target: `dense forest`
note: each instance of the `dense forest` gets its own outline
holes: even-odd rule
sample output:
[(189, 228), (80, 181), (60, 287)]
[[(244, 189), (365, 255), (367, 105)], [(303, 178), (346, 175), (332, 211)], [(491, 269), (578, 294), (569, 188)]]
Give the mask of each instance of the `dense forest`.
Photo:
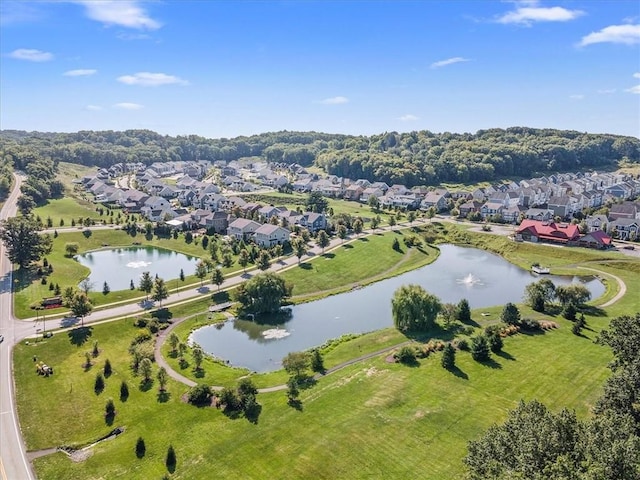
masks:
[(427, 131), (403, 133), (391, 132), (369, 136), (356, 136), (310, 132), (277, 132), (230, 139), (210, 139), (194, 135), (184, 136), (164, 136), (148, 130), (106, 131), (82, 131), (74, 133), (47, 133), (4, 130), (0, 132), (0, 153), (4, 160), (12, 161), (17, 168), (23, 168), (29, 161), (39, 157), (91, 166), (107, 167), (119, 162), (141, 162), (146, 163), (182, 160), (230, 161), (248, 157), (260, 157), (269, 162), (297, 163), (303, 166), (317, 165), (329, 173), (354, 179), (363, 178), (373, 181), (383, 181), (389, 184), (400, 183), (410, 186), (438, 184), (444, 182), (470, 182), (487, 181), (513, 176), (530, 177), (548, 172), (601, 168), (618, 165), (622, 161), (640, 163), (640, 142), (639, 138), (605, 134), (591, 134), (574, 131), (512, 127), (514, 128), (481, 130), (475, 133), (434, 133)]

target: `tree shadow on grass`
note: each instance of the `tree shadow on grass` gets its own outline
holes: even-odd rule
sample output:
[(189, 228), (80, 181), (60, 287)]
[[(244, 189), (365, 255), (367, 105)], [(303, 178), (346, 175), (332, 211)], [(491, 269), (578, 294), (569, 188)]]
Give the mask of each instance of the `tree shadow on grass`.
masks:
[(229, 292), (224, 291), (222, 292), (217, 292), (211, 296), (211, 300), (215, 302), (216, 304), (229, 302), (231, 299)]
[(346, 244), (341, 246), (343, 247), (341, 248), (348, 249), (352, 249), (354, 248), (352, 244)]
[(447, 370), (457, 377), (462, 379), (464, 380), (468, 380), (468, 375), (457, 366), (455, 365)]
[(139, 389), (143, 392), (146, 392), (150, 390), (154, 383), (152, 379), (143, 379), (140, 383)]
[(366, 237), (362, 237), (357, 240), (364, 242), (369, 242), (369, 239)]
[(401, 365), (406, 366), (412, 368), (416, 368), (421, 366), (420, 362), (415, 358), (410, 358), (402, 361), (398, 361)]
[(159, 391), (157, 395), (157, 401), (160, 403), (166, 403), (170, 399), (171, 395), (169, 392), (165, 391)]
[(298, 399), (289, 398), (287, 402), (288, 405), (298, 411), (301, 412), (303, 411), (303, 406), (302, 402)]
[(109, 426), (113, 425), (115, 417), (115, 413), (110, 413), (112, 414), (106, 414), (105, 417), (105, 422), (107, 426)]
[(86, 343), (92, 335), (92, 327), (87, 326), (85, 327), (74, 328), (67, 333), (71, 343), (72, 344), (79, 347)]
[(582, 306), (579, 311), (584, 314), (589, 316), (602, 317), (606, 317), (607, 315), (606, 311), (603, 309), (599, 307), (595, 306)]
[(506, 360), (516, 361), (516, 358), (507, 352), (503, 351), (495, 352), (494, 352), (496, 355)]
[(151, 317), (157, 319), (162, 322), (166, 322), (171, 319), (173, 318), (173, 314), (168, 308), (164, 307), (151, 312)]
[(528, 336), (536, 336), (543, 335), (545, 334), (545, 330), (541, 329), (532, 330), (528, 329), (521, 329), (520, 332), (521, 333)]
[(298, 267), (306, 270), (312, 270), (313, 268), (313, 266), (309, 263), (304, 262), (306, 263), (300, 263)]
[(261, 413), (262, 409), (262, 405), (261, 405), (257, 403), (250, 409), (245, 411), (244, 413), (247, 420), (254, 425), (258, 423), (259, 417)]
[(335, 254), (333, 253), (325, 253), (321, 255), (326, 259), (333, 259), (335, 256)]
[(488, 367), (492, 369), (502, 369), (502, 365), (492, 358), (488, 359), (477, 363), (483, 364), (481, 365)]

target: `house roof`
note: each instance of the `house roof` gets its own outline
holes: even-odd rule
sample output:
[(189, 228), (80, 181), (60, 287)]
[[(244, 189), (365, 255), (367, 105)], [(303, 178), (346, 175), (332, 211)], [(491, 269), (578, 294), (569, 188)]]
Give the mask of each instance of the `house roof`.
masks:
[(578, 226), (574, 224), (557, 224), (553, 222), (544, 222), (536, 220), (524, 219), (518, 228), (516, 233), (522, 233), (527, 231), (531, 234), (543, 239), (545, 239), (562, 242), (564, 243), (570, 240), (578, 239), (580, 237)]
[(611, 245), (612, 240), (611, 237), (604, 232), (600, 230), (592, 232), (585, 235), (581, 238), (581, 241), (592, 243), (597, 243), (603, 245)]

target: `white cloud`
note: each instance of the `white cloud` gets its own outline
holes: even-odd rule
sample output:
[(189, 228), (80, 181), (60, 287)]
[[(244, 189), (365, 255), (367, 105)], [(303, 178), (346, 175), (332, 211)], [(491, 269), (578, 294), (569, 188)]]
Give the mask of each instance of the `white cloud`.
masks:
[(640, 24), (627, 24), (623, 25), (614, 25), (608, 26), (597, 32), (593, 32), (583, 37), (578, 46), (585, 46), (600, 43), (614, 43), (631, 45), (640, 43)]
[(129, 85), (152, 86), (157, 86), (174, 84), (183, 85), (188, 85), (188, 82), (178, 77), (161, 73), (139, 72), (132, 75), (126, 75), (118, 77), (117, 80), (122, 83)]
[(640, 78), (640, 72), (638, 73), (634, 73), (633, 76), (635, 78)]
[(140, 6), (138, 1), (130, 0), (85, 0), (75, 2), (84, 6), (86, 10), (86, 14), (89, 18), (103, 23), (106, 25), (116, 25), (124, 27), (145, 30), (155, 30), (161, 27), (161, 23), (151, 18), (144, 9)]
[(343, 96), (337, 96), (335, 97), (327, 98), (320, 101), (319, 103), (327, 105), (332, 105), (345, 104), (349, 102), (349, 99)]
[(70, 76), (74, 77), (79, 76), (87, 76), (94, 75), (98, 71), (94, 69), (75, 69), (77, 70), (72, 70), (68, 71), (63, 74), (65, 76)]
[(538, 6), (539, 1), (523, 1), (521, 2), (516, 2), (516, 9), (506, 13), (498, 18), (497, 21), (504, 24), (516, 24), (529, 25), (535, 22), (563, 22), (572, 20), (584, 14), (582, 10), (571, 10), (561, 7), (542, 7)]
[(406, 114), (398, 118), (398, 120), (405, 122), (411, 121), (415, 121), (419, 120), (419, 117), (411, 114)]
[(143, 108), (143, 105), (138, 104), (134, 103), (122, 102), (123, 103), (118, 103), (113, 105), (114, 108), (126, 110), (139, 110)]
[(627, 92), (634, 94), (640, 94), (640, 84), (638, 85), (637, 85), (625, 90)]
[(584, 95), (580, 94), (573, 94), (575, 95), (570, 95), (569, 98), (573, 100), (582, 100), (586, 97)]
[(41, 62), (48, 61), (53, 59), (53, 54), (49, 52), (46, 52), (35, 49), (17, 49), (12, 52), (9, 55), (11, 58), (36, 62)]
[(101, 111), (103, 108), (101, 106), (93, 105), (87, 105), (85, 108), (86, 110), (91, 111)]
[(453, 57), (451, 58), (435, 62), (430, 65), (430, 68), (439, 68), (450, 65), (463, 62), (467, 62), (470, 60), (462, 57)]

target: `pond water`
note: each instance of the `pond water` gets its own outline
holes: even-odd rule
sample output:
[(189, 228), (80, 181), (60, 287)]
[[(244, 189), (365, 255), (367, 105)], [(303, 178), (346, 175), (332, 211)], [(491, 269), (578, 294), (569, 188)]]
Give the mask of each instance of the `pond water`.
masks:
[[(500, 256), (482, 250), (451, 245), (441, 245), (439, 258), (432, 264), (360, 289), (292, 307), (292, 316), (269, 322), (261, 318), (260, 323), (237, 319), (224, 324), (204, 327), (193, 332), (190, 339), (201, 345), (205, 351), (236, 366), (247, 368), (252, 371), (263, 372), (280, 369), (282, 358), (291, 352), (305, 350), (322, 344), (328, 340), (349, 333), (362, 333), (392, 326), (391, 299), (396, 289), (405, 284), (418, 284), (445, 302), (456, 303), (463, 298), (468, 299), (471, 309), (521, 302), (526, 285), (542, 278), (509, 263)], [(601, 296), (606, 289), (599, 280), (593, 278), (563, 277), (544, 275), (558, 285), (581, 281), (591, 292), (593, 299)]]
[(189, 256), (169, 250), (153, 247), (125, 247), (89, 252), (75, 257), (77, 261), (91, 270), (89, 279), (93, 284), (93, 288), (98, 291), (102, 290), (103, 283), (106, 281), (112, 291), (129, 289), (132, 279), (137, 289), (142, 272), (149, 271), (152, 276), (157, 275), (166, 281), (178, 278), (181, 268), (187, 276), (194, 273), (198, 258)]

